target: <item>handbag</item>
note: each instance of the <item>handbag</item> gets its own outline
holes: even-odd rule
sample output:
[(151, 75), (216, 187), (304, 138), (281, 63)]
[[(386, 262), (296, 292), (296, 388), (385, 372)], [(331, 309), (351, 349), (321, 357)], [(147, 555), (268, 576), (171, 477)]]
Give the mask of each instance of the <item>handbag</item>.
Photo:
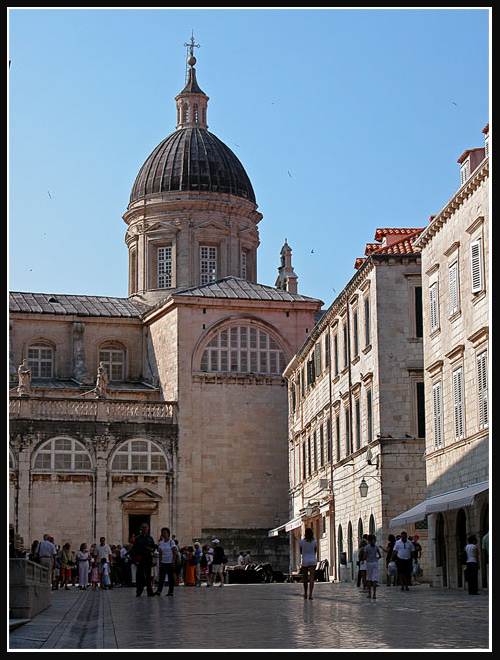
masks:
[(392, 577), (392, 576), (396, 575), (397, 571), (397, 567), (395, 562), (394, 561), (390, 561), (387, 568), (388, 575)]

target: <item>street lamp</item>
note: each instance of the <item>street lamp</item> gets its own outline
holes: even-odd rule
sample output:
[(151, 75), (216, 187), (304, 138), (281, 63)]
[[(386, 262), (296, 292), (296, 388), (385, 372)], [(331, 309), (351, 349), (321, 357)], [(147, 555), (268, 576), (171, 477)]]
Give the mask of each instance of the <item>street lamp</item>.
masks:
[(313, 506), (309, 503), (308, 503), (305, 508), (305, 513), (306, 517), (310, 518), (312, 515), (313, 510)]
[(361, 497), (366, 497), (368, 492), (368, 485), (366, 482), (364, 478), (363, 478), (361, 483), (359, 487)]

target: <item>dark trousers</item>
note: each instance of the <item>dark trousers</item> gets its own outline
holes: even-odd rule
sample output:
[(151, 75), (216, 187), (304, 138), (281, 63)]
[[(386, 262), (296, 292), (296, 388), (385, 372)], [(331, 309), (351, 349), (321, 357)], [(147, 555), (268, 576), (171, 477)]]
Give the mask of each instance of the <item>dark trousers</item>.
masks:
[(465, 578), (467, 582), (468, 586), (468, 591), (469, 595), (478, 595), (478, 573), (479, 565), (474, 562), (468, 562), (466, 565)]
[(160, 562), (159, 567), (159, 573), (157, 591), (159, 593), (161, 593), (165, 582), (165, 577), (168, 576), (168, 594), (173, 594), (174, 584), (174, 567), (173, 563), (164, 563)]
[(151, 580), (151, 572), (152, 566), (151, 562), (140, 561), (137, 563), (136, 574), (136, 589), (137, 595), (141, 595), (145, 586), (148, 594), (149, 596), (153, 593), (152, 589)]

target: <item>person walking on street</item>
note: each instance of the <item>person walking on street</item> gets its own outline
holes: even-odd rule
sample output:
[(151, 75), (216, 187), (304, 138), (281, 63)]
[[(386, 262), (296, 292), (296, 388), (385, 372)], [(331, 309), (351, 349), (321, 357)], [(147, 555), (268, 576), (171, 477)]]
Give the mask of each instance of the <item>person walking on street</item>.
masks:
[(132, 550), (134, 556), (137, 564), (136, 575), (136, 596), (140, 598), (145, 587), (149, 597), (154, 595), (151, 584), (151, 574), (153, 554), (156, 547), (153, 539), (149, 534), (149, 527), (147, 523), (142, 523), (140, 530), (140, 534), (135, 538)]
[(386, 582), (387, 586), (391, 586), (391, 581), (393, 586), (396, 586), (397, 582), (397, 575), (395, 570), (393, 568), (388, 566), (393, 563), (393, 552), (396, 539), (394, 535), (390, 534), (388, 536), (387, 546), (385, 547), (386, 557), (385, 563), (386, 563), (387, 578)]
[[(368, 536), (369, 542), (363, 549), (363, 555), (366, 562), (366, 581), (368, 589), (368, 594), (367, 598), (371, 598), (376, 599), (376, 592), (378, 581), (378, 561), (382, 556), (379, 548), (376, 544), (376, 537), (372, 534)], [(372, 593), (372, 588), (373, 590), (373, 596)]]
[(467, 540), (468, 542), (464, 550), (466, 554), (466, 563), (465, 578), (467, 582), (469, 595), (479, 595), (478, 586), (479, 558), (479, 549), (477, 543), (477, 537), (474, 535), (470, 535)]
[(87, 543), (82, 543), (78, 552), (76, 555), (76, 559), (78, 567), (78, 580), (79, 588), (83, 590), (87, 589), (88, 585), (89, 567), (89, 560), (90, 554), (87, 549)]
[(317, 553), (318, 549), (317, 542), (314, 538), (313, 530), (310, 527), (305, 529), (304, 539), (301, 539), (299, 546), (301, 558), (301, 569), (303, 581), (303, 596), (306, 600), (309, 584), (309, 600), (313, 599), (312, 595), (313, 591), (315, 576), (315, 571), (317, 560)]
[(166, 577), (168, 576), (168, 596), (174, 596), (174, 565), (178, 550), (175, 543), (170, 537), (170, 530), (166, 527), (161, 529), (161, 536), (158, 544), (159, 558), (159, 572), (157, 589), (155, 593), (156, 596), (161, 596)]
[(224, 586), (224, 550), (220, 544), (219, 539), (215, 539), (211, 542), (214, 546), (213, 557), (213, 562), (211, 566), (211, 573), (210, 575), (211, 585), (213, 585), (217, 574), (219, 576), (220, 582), (219, 586), (222, 587)]
[(61, 584), (64, 584), (64, 589), (69, 590), (68, 582), (71, 578), (72, 554), (70, 550), (70, 543), (65, 543), (59, 553), (58, 556), (60, 571)]
[(194, 542), (194, 551), (195, 567), (194, 565), (195, 573), (195, 587), (201, 587), (201, 559), (203, 554), (201, 548), (200, 542)]
[(54, 544), (50, 540), (50, 534), (44, 534), (43, 538), (38, 547), (38, 555), (40, 562), (40, 564), (48, 569), (48, 579), (51, 584), (53, 584), (53, 576), (57, 552)]
[(393, 558), (396, 562), (399, 577), (401, 584), (401, 591), (409, 591), (409, 586), (411, 581), (412, 561), (415, 550), (413, 543), (407, 539), (407, 532), (402, 530), (400, 539), (396, 541), (393, 551)]

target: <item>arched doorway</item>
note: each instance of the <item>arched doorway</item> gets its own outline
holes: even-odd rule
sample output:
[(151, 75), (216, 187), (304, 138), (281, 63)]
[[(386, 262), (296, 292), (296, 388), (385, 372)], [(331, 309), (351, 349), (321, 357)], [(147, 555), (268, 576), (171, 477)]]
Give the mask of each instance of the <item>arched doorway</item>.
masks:
[(369, 534), (371, 535), (375, 535), (375, 522), (373, 514), (370, 515), (369, 524)]
[(436, 520), (435, 535), (436, 566), (441, 568), (442, 584), (443, 588), (448, 586), (447, 568), (447, 557), (445, 535), (445, 523), (443, 515), (439, 513)]
[(457, 585), (459, 588), (463, 588), (463, 566), (460, 560), (460, 554), (467, 544), (467, 523), (465, 511), (461, 508), (458, 512), (456, 522), (456, 533), (457, 555)]

